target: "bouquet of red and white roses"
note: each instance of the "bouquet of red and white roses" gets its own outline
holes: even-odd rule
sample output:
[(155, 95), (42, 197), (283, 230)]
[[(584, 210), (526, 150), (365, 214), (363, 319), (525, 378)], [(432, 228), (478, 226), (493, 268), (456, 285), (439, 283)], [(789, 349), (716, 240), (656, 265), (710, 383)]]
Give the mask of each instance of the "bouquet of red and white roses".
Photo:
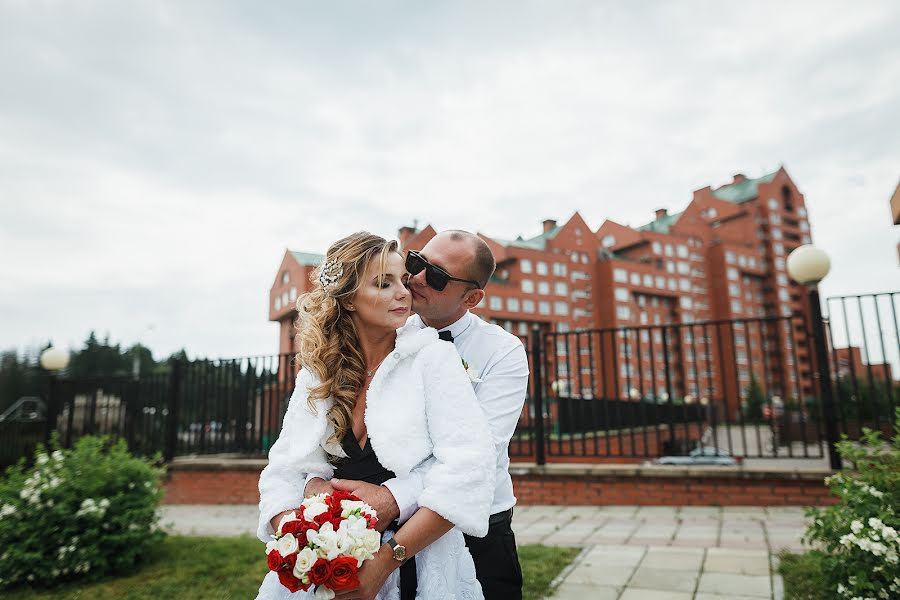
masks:
[(359, 585), (357, 573), (364, 561), (372, 558), (381, 545), (381, 534), (374, 529), (377, 522), (376, 510), (352, 494), (340, 490), (329, 494), (319, 494), (305, 499), (298, 510), (285, 516), (280, 523), (274, 539), (266, 544), (268, 568), (276, 572), (281, 583), (292, 592), (308, 590), (312, 585), (316, 586), (316, 598), (332, 599), (336, 590), (353, 589)]

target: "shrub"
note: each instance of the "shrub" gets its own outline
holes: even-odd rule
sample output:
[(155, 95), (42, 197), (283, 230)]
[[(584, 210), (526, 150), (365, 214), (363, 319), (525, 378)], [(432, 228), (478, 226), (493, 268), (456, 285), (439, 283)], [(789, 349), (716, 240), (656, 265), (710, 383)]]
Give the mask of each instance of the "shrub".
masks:
[(805, 534), (805, 541), (817, 546), (822, 553), (822, 572), (827, 581), (827, 589), (836, 591), (837, 597), (852, 599), (900, 598), (900, 567), (898, 567), (900, 516), (897, 511), (900, 506), (900, 409), (897, 410), (896, 433), (890, 445), (882, 442), (880, 433), (865, 429), (860, 443), (850, 442), (845, 435), (836, 447), (843, 459), (854, 464), (857, 472), (844, 471), (825, 479), (829, 488), (839, 499), (838, 504), (824, 509), (807, 509), (807, 515), (813, 519)]
[(111, 444), (107, 439), (87, 436), (80, 439), (72, 450), (61, 450), (54, 439), (48, 451), (41, 445), (35, 453), (33, 466), (27, 466), (24, 459), (9, 469), (0, 481), (0, 588), (26, 583), (35, 586), (47, 586), (74, 579), (90, 580), (129, 570), (151, 545), (161, 540), (164, 534), (157, 526), (157, 508), (162, 495), (160, 482), (162, 471), (150, 461), (132, 456), (123, 440)]

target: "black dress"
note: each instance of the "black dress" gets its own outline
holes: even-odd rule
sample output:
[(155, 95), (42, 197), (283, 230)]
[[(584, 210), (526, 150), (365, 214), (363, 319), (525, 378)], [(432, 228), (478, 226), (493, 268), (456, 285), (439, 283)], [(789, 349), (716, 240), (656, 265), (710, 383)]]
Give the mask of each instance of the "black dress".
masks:
[[(394, 473), (381, 465), (368, 437), (365, 446), (361, 449), (351, 428), (342, 439), (342, 448), (349, 458), (339, 460), (335, 468), (333, 477), (339, 479), (359, 480), (377, 485), (381, 485), (385, 482), (395, 477)], [(417, 586), (417, 578), (414, 557), (410, 557), (400, 568), (400, 594), (401, 600), (414, 600)], [(400, 528), (395, 520), (387, 528), (396, 531)]]

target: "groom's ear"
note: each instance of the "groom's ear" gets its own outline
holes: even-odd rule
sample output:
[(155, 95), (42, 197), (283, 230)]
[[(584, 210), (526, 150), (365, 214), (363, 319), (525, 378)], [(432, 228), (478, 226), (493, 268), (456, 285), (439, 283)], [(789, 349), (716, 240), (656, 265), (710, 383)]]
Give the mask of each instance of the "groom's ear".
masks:
[(468, 310), (474, 309), (482, 300), (485, 296), (484, 290), (480, 289), (474, 289), (467, 293), (468, 294), (464, 297), (462, 305)]

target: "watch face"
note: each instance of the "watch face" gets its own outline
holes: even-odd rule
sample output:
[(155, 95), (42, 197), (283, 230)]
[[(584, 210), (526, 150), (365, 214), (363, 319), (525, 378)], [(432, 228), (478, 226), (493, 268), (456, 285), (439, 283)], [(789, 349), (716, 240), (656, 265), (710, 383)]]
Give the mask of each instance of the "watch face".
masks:
[(397, 545), (394, 549), (394, 558), (401, 561), (405, 559), (406, 555), (406, 551), (405, 547), (401, 545)]

